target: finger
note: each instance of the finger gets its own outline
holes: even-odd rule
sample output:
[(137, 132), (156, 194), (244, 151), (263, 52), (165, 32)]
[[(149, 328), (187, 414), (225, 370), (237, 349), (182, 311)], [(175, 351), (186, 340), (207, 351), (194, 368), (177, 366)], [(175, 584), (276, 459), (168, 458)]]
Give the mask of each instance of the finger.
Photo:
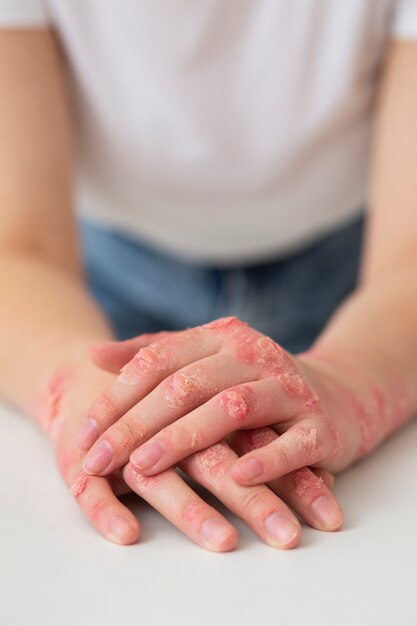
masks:
[(140, 349), (165, 336), (170, 334), (167, 330), (155, 333), (147, 333), (122, 341), (109, 341), (91, 344), (89, 347), (90, 355), (94, 363), (99, 367), (107, 371), (114, 373), (119, 373), (121, 368), (125, 366), (134, 356)]
[[(81, 468), (83, 453), (72, 446), (67, 445), (69, 433), (64, 428), (57, 443), (56, 456), (58, 468), (71, 493), (77, 501), (81, 509), (92, 524), (104, 537), (116, 543), (125, 544), (133, 543), (138, 539), (140, 532), (139, 523), (129, 509), (118, 500), (109, 484), (108, 479), (93, 477), (84, 473)], [(120, 479), (117, 487), (121, 492), (122, 486)], [(114, 478), (117, 483), (118, 476), (116, 474)]]
[(304, 467), (272, 481), (268, 482), (269, 487), (274, 491), (311, 526), (319, 530), (326, 531), (334, 531), (339, 530), (343, 523), (343, 514), (336, 499), (322, 478), (318, 476), (308, 468)]
[[(100, 434), (100, 422), (107, 414), (111, 424), (138, 401), (168, 375), (189, 363), (198, 360), (216, 352), (222, 347), (229, 351), (241, 366), (252, 367), (259, 374), (274, 376), (288, 395), (297, 398), (306, 407), (313, 408), (318, 402), (316, 395), (299, 374), (293, 358), (270, 338), (252, 329), (245, 323), (234, 317), (219, 319), (204, 325), (179, 332), (171, 332), (149, 345), (143, 346), (123, 368), (116, 382), (97, 398), (90, 409), (89, 415), (77, 436), (77, 445), (82, 449), (88, 449)], [(132, 346), (141, 345), (144, 337), (127, 342), (127, 352), (130, 357), (133, 350), (129, 351)]]
[(230, 470), (237, 456), (224, 441), (202, 451), (195, 453), (180, 463), (179, 467), (211, 492), (233, 512), (245, 521), (262, 540), (273, 547), (285, 549), (295, 547), (300, 542), (301, 528), (298, 520), (282, 500), (266, 486), (245, 487), (236, 483), (231, 476)]
[[(268, 427), (262, 427), (262, 428), (240, 431), (235, 431), (227, 437), (227, 441), (230, 447), (236, 452), (238, 456), (242, 456), (252, 450), (271, 442), (279, 436), (275, 429)], [(312, 473), (323, 479), (324, 484), (330, 489), (333, 488), (335, 481), (335, 476), (330, 472), (322, 468), (309, 468)]]
[[(313, 471), (305, 467), (269, 482), (268, 486), (276, 493), (311, 526), (321, 531), (336, 531), (343, 525), (343, 514), (337, 501), (329, 487), (334, 481), (334, 477), (327, 471), (319, 469)], [(265, 428), (254, 431), (245, 431), (238, 434), (239, 440), (237, 446), (242, 454), (267, 445), (278, 438), (277, 432), (270, 428)]]
[(198, 545), (209, 550), (221, 552), (232, 550), (235, 546), (237, 541), (237, 533), (235, 528), (217, 511), (198, 496), (183, 480), (175, 470), (171, 469), (152, 477), (145, 477), (138, 473), (129, 464), (124, 467), (123, 475), (128, 485), (188, 537)]
[(291, 427), (274, 441), (241, 457), (233, 467), (232, 474), (235, 480), (242, 484), (248, 485), (264, 483), (289, 473), (302, 467), (311, 465), (321, 462), (332, 455), (337, 448), (338, 443), (335, 439), (333, 429), (329, 429), (325, 420), (317, 415), (310, 418), (305, 418)]
[(131, 492), (131, 490), (124, 480), (123, 477), (122, 469), (118, 469), (110, 475), (106, 477), (112, 489), (116, 496), (121, 496)]
[(216, 334), (208, 333), (205, 329), (198, 327), (177, 334), (173, 333), (140, 349), (123, 369), (116, 381), (101, 394), (93, 403), (83, 424), (76, 437), (76, 442), (79, 448), (87, 450), (107, 428), (149, 393), (166, 377), (189, 364), (216, 353), (221, 346), (221, 338)]
[[(99, 396), (90, 408), (87, 418), (82, 425), (76, 437), (76, 442), (79, 448), (85, 450), (89, 449), (103, 431), (118, 419), (130, 408), (142, 399), (167, 376), (189, 364), (216, 353), (221, 347), (225, 341), (225, 337), (233, 337), (249, 327), (245, 323), (234, 317), (222, 318), (198, 327), (167, 333), (161, 338), (141, 348), (123, 368), (117, 380), (104, 393)], [(251, 334), (260, 335), (255, 330)]]
[[(132, 454), (130, 461), (138, 471), (147, 474), (157, 473), (173, 465), (193, 452), (207, 448), (235, 430), (259, 427), (282, 421), (286, 421), (299, 416), (301, 408), (299, 398), (287, 395), (281, 383), (275, 378), (269, 378), (250, 382), (227, 388), (209, 400), (180, 418), (180, 414), (174, 417), (177, 419), (160, 419), (156, 417), (158, 434), (142, 445)], [(224, 372), (235, 372), (236, 366), (229, 355), (220, 353), (217, 357), (219, 364), (215, 377), (216, 385), (220, 388)], [(245, 380), (243, 376), (251, 374), (245, 367), (238, 378)], [(231, 368), (225, 367), (227, 362), (227, 358), (231, 359)], [(163, 428), (169, 421), (171, 424)], [(112, 464), (109, 469), (113, 469)]]
[(312, 468), (311, 471), (316, 475), (323, 480), (324, 484), (331, 490), (333, 488), (335, 481), (335, 475), (321, 468)]
[(107, 479), (88, 475), (82, 472), (70, 487), (70, 491), (78, 503), (82, 511), (97, 530), (106, 538), (113, 542), (121, 544), (130, 544), (136, 542), (140, 533), (139, 523), (129, 509), (120, 502), (113, 492)]
[[(106, 475), (127, 462), (131, 453), (142, 443), (171, 423), (181, 424), (177, 420), (199, 405), (207, 406), (205, 402), (235, 382), (237, 374), (235, 364), (231, 355), (219, 353), (189, 365), (166, 378), (140, 402), (112, 425), (106, 429), (104, 433), (94, 444), (84, 459), (84, 468), (88, 473)], [(176, 426), (174, 430), (177, 435), (170, 445), (171, 457), (179, 460), (192, 452), (194, 444), (200, 450), (217, 441), (222, 437), (210, 435), (213, 440), (206, 444), (199, 443), (202, 435), (197, 426), (190, 431)], [(171, 467), (174, 463), (165, 459), (163, 463), (164, 469)], [(187, 446), (182, 445), (180, 433), (184, 430)], [(157, 435), (156, 447), (167, 437)], [(136, 471), (143, 471), (134, 457)], [(100, 428), (104, 429), (108, 424), (101, 423)], [(150, 455), (156, 454), (151, 445)], [(236, 419), (235, 422), (232, 427), (236, 429)], [(178, 451), (174, 448), (178, 442)], [(201, 421), (200, 427), (205, 427)], [(158, 469), (151, 473), (158, 473)]]

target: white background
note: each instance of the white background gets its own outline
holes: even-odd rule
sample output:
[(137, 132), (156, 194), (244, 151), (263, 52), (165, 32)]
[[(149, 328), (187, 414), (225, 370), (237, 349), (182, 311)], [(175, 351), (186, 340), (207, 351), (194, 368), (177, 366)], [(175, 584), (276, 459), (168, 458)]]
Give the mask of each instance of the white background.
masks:
[(82, 516), (56, 470), (52, 450), (40, 431), (24, 417), (0, 406), (0, 626), (103, 626), (144, 625), (218, 626), (228, 625), (257, 626), (275, 624), (320, 626), (417, 625), (417, 423), (413, 421), (369, 457), (337, 478), (335, 491), (345, 512), (345, 528), (337, 533), (323, 533), (303, 526), (302, 546), (290, 551), (279, 551), (262, 544), (244, 524), (229, 514), (241, 534), (238, 548), (231, 554), (214, 554), (197, 547), (135, 495), (127, 497), (142, 523), (142, 540), (136, 545), (124, 548), (103, 540)]

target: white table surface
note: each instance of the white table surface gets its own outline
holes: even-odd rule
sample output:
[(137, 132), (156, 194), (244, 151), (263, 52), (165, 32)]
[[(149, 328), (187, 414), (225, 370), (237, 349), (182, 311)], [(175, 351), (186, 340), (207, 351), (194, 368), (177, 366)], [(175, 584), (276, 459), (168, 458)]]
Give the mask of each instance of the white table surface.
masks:
[(122, 547), (103, 540), (81, 515), (55, 468), (52, 450), (40, 431), (24, 417), (0, 405), (0, 626), (89, 626), (156, 625), (209, 626), (234, 624), (245, 626), (278, 625), (357, 626), (380, 625), (417, 626), (417, 422), (405, 427), (371, 456), (338, 477), (335, 490), (345, 513), (345, 529), (336, 533), (323, 533), (304, 526), (301, 546), (292, 551), (279, 551), (266, 546), (242, 523), (229, 514), (241, 534), (235, 552), (224, 554), (210, 553), (194, 545), (138, 497), (127, 496), (142, 523), (142, 540), (134, 546)]

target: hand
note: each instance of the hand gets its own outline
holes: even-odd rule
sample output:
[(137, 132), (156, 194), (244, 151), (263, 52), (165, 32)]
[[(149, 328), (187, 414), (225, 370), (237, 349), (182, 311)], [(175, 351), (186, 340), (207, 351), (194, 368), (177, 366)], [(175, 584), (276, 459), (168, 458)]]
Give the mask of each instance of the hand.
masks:
[(74, 441), (76, 432), (91, 400), (114, 380), (114, 376), (105, 373), (88, 363), (67, 363), (58, 369), (42, 388), (36, 399), (34, 409), (35, 416), (54, 445), (58, 467), (71, 493), (88, 519), (105, 538), (120, 544), (128, 544), (136, 541), (140, 531), (137, 520), (129, 510), (120, 502), (116, 496), (130, 491), (120, 472), (114, 472), (105, 478), (87, 475), (82, 468), (82, 462), (85, 454), (77, 448)]
[[(194, 453), (218, 442), (234, 431), (270, 426), (281, 436), (261, 448), (237, 460), (232, 469), (233, 478), (241, 484), (259, 484), (278, 478), (305, 466), (320, 467), (332, 472), (338, 472), (373, 447), (384, 431), (380, 424), (390, 420), (381, 391), (375, 387), (370, 389), (361, 382), (361, 377), (324, 360), (315, 351), (294, 357), (268, 337), (254, 330), (236, 318), (223, 318), (207, 324), (179, 332), (163, 335), (147, 347), (138, 350), (138, 339), (122, 342), (118, 351), (113, 345), (114, 355), (130, 357), (117, 379), (93, 404), (78, 436), (78, 444), (86, 450), (95, 442), (85, 459), (84, 468), (88, 473), (106, 475), (130, 460), (131, 465), (139, 472), (148, 476), (158, 473)], [(112, 346), (106, 346), (109, 355)]]
[[(206, 340), (206, 351), (216, 352), (215, 346), (209, 344), (210, 335), (217, 335), (217, 341), (226, 339), (219, 334), (226, 329), (217, 327), (222, 321), (199, 328), (181, 332), (157, 334), (149, 347), (144, 347), (150, 336), (146, 335), (125, 342), (105, 344), (96, 348), (94, 359), (101, 366), (117, 371), (125, 362), (129, 361), (118, 380), (98, 398), (89, 411), (89, 415), (77, 437), (77, 444), (87, 450), (108, 427), (104, 438), (100, 438), (87, 456), (84, 467), (87, 472), (107, 474), (127, 461), (130, 453), (138, 443), (147, 439), (163, 427), (168, 412), (171, 422), (187, 412), (193, 403), (198, 407), (204, 400), (204, 391), (207, 399), (222, 385), (227, 388), (228, 379), (219, 380), (214, 387), (212, 382), (203, 389), (188, 384), (191, 377), (185, 378), (185, 387), (181, 385), (187, 372), (183, 370), (172, 376), (188, 360), (193, 362), (193, 353), (201, 352), (202, 346), (196, 342), (190, 349), (190, 334)], [(333, 496), (309, 469), (303, 469), (276, 480), (272, 486), (310, 525), (323, 530), (336, 530), (342, 523), (342, 514)], [(182, 461), (180, 467), (191, 473), (199, 466), (206, 464), (205, 469), (215, 468), (214, 474), (227, 475), (227, 481), (217, 495), (229, 506), (226, 501), (237, 486), (235, 481), (230, 481), (230, 468), (237, 459), (236, 452), (230, 449), (224, 441), (209, 450), (202, 450), (222, 437), (209, 435), (212, 439), (206, 446), (195, 440), (189, 454), (195, 450), (202, 451)], [(271, 429), (264, 429), (255, 437), (253, 433), (242, 434), (243, 442), (239, 450), (247, 451), (278, 437)], [(206, 485), (209, 489), (220, 488), (219, 476), (210, 476), (217, 479)], [(242, 323), (237, 320), (226, 321), (225, 327), (242, 327)], [(160, 367), (168, 358), (168, 349), (172, 358), (170, 367)], [(129, 472), (135, 469), (142, 478), (145, 472), (141, 472), (130, 463)], [(142, 399), (132, 412), (127, 409), (135, 404), (140, 395)], [(142, 380), (138, 380), (138, 368), (143, 372)], [(200, 483), (204, 478), (201, 473), (195, 477)], [(257, 337), (272, 343), (269, 339), (257, 333)], [(216, 363), (212, 363), (212, 372), (216, 369)], [(236, 511), (236, 503), (229, 507)], [(138, 350), (137, 358), (130, 361)], [(200, 368), (207, 364), (199, 362)]]
[[(199, 545), (212, 550), (223, 551), (233, 549), (237, 539), (237, 534), (233, 526), (214, 509), (197, 496), (175, 471), (170, 469), (153, 478), (147, 478), (138, 474), (128, 464), (123, 471), (126, 482), (117, 470), (105, 478), (87, 475), (82, 468), (84, 453), (75, 447), (74, 436), (79, 426), (81, 417), (94, 397), (114, 381), (115, 377), (84, 363), (60, 366), (37, 399), (35, 410), (36, 416), (55, 446), (58, 466), (71, 492), (88, 518), (102, 535), (113, 542), (124, 544), (133, 543), (138, 538), (140, 530), (138, 522), (130, 511), (115, 497), (130, 490), (127, 483), (188, 536)], [(289, 540), (275, 534), (273, 523), (285, 511), (278, 498), (264, 487), (249, 489), (237, 486), (230, 490), (229, 502), (240, 514), (245, 507), (243, 516), (260, 536), (271, 545), (282, 547), (291, 547), (299, 542), (299, 525), (297, 519), (295, 528), (291, 525), (292, 534)], [(212, 468), (213, 459), (202, 460), (202, 465), (190, 463), (189, 474), (209, 487), (212, 471), (207, 471), (207, 464)], [(322, 493), (328, 493), (332, 483), (332, 476), (323, 471), (305, 477), (306, 483), (317, 486)], [(295, 499), (295, 509), (302, 511), (308, 508), (309, 492)], [(278, 485), (282, 492), (290, 491), (290, 477)], [(263, 524), (265, 510), (272, 517), (264, 528)], [(225, 448), (225, 457), (233, 453)], [(224, 485), (225, 479), (219, 483), (219, 489)], [(216, 486), (211, 489), (216, 494)]]

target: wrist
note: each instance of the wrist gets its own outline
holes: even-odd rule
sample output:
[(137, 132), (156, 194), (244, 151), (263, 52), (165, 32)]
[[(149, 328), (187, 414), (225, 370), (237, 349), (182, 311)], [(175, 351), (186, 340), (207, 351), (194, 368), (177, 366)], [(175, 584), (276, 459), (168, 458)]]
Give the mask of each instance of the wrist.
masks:
[(389, 377), (384, 369), (372, 368), (362, 359), (358, 359), (351, 353), (333, 349), (316, 344), (309, 350), (297, 356), (301, 367), (308, 371), (313, 385), (320, 388), (319, 394), (332, 399), (331, 404), (338, 404), (340, 411), (347, 413), (358, 424), (361, 435), (361, 442), (355, 458), (362, 457), (373, 449), (390, 434), (396, 430), (414, 414), (413, 397), (410, 393), (406, 383), (397, 376)]

